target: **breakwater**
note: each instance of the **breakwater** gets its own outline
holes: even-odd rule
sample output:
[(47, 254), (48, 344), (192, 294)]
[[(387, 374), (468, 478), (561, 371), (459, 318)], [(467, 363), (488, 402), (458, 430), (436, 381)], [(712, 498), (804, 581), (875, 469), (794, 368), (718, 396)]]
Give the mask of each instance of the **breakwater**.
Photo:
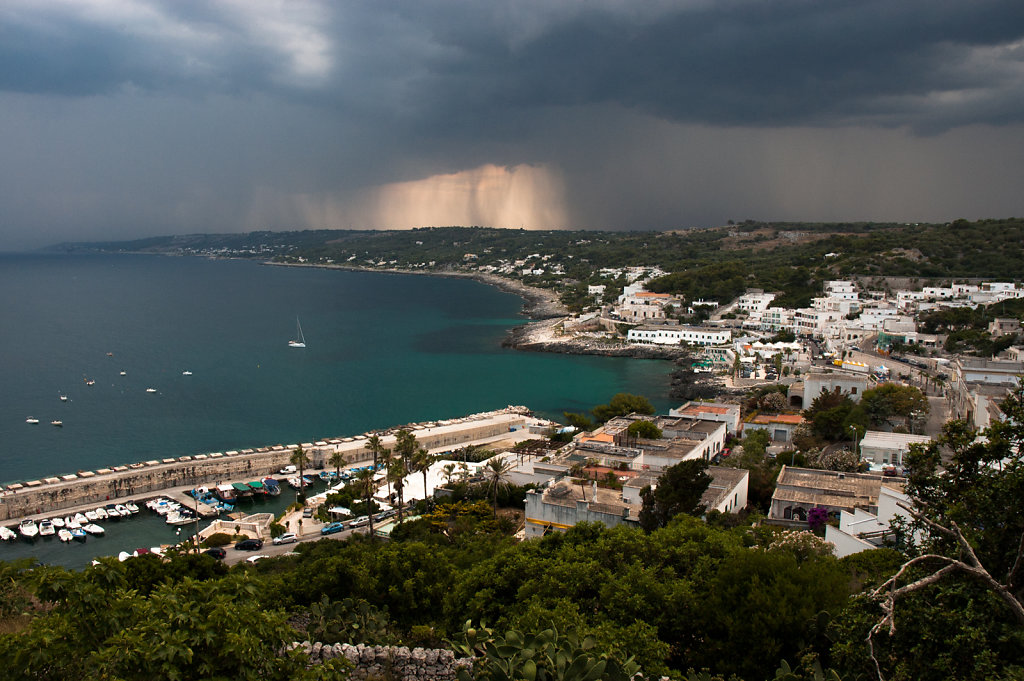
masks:
[(329, 461), (336, 452), (342, 454), (345, 466), (369, 460), (373, 457), (365, 445), (370, 435), (378, 434), (384, 447), (394, 447), (396, 431), (404, 428), (415, 435), (421, 447), (431, 450), (453, 448), (475, 441), (496, 437), (527, 426), (529, 410), (524, 407), (509, 406), (504, 409), (476, 414), (454, 419), (397, 426), (388, 430), (349, 437), (332, 438), (303, 443), (188, 455), (173, 458), (155, 459), (91, 471), (84, 471), (12, 484), (0, 491), (0, 522), (100, 502), (140, 496), (151, 496), (171, 487), (252, 480), (274, 473), (287, 464), (296, 448), (303, 447), (314, 469), (334, 467)]

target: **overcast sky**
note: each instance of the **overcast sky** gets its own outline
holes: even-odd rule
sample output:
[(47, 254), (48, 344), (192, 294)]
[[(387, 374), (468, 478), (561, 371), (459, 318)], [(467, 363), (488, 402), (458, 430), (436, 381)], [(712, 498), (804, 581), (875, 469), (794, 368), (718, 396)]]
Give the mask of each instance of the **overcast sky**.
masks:
[(1024, 2), (1017, 0), (447, 0), (317, 2), (312, 0), (3, 0), (0, 4), (0, 251), (58, 242), (182, 233), (315, 228), (391, 228), (459, 224), (538, 228), (658, 229), (721, 224), (729, 219), (938, 221), (1024, 215)]

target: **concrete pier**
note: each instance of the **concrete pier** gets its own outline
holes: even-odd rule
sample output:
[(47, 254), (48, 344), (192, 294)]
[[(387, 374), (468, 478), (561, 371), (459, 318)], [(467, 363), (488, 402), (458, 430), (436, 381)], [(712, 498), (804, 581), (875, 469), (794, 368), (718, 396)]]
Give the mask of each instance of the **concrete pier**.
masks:
[[(128, 498), (152, 497), (170, 488), (252, 481), (275, 473), (289, 462), (292, 452), (300, 445), (293, 444), (223, 452), (198, 454), (147, 461), (12, 484), (0, 490), (0, 522), (6, 523), (26, 516), (43, 515), (70, 508)], [(421, 446), (431, 450), (442, 448), (456, 448), (464, 444), (493, 437), (526, 427), (530, 421), (528, 408), (511, 406), (504, 409), (448, 420), (400, 426), (378, 433), (384, 447), (394, 447), (396, 430), (404, 428), (412, 432)], [(330, 459), (335, 452), (342, 452), (347, 466), (371, 460), (373, 455), (365, 448), (368, 434), (320, 440), (300, 444), (311, 461), (311, 468), (331, 468)]]

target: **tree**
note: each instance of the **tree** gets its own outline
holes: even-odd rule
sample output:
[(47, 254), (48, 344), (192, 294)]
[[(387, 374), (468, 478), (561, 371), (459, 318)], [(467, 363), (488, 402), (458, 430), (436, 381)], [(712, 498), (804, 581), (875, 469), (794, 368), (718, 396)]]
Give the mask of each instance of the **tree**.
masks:
[(374, 470), (376, 470), (378, 463), (378, 457), (384, 448), (380, 438), (377, 434), (372, 434), (367, 440), (364, 446), (364, 448), (368, 450), (372, 453)]
[(291, 464), (298, 467), (300, 486), (297, 495), (297, 500), (305, 501), (305, 492), (304, 469), (310, 462), (308, 457), (300, 444), (293, 452), (289, 460)]
[(387, 477), (394, 489), (397, 496), (398, 517), (398, 521), (402, 522), (404, 507), (404, 500), (403, 496), (404, 490), (404, 482), (407, 472), (403, 459), (395, 459), (388, 470)]
[(567, 424), (576, 428), (581, 431), (587, 431), (592, 430), (594, 426), (593, 422), (584, 415), (578, 413), (562, 412)]
[(649, 415), (654, 414), (655, 410), (647, 398), (627, 393), (618, 393), (605, 405), (598, 405), (593, 408), (592, 412), (599, 423), (603, 423), (617, 416), (622, 416), (634, 413)]
[(376, 486), (374, 478), (374, 471), (363, 468), (357, 472), (355, 482), (356, 488), (365, 501), (369, 520), (369, 536), (371, 540), (374, 538), (373, 521), (373, 508), (371, 504), (373, 496), (376, 490)]
[(497, 496), (499, 491), (506, 488), (509, 484), (510, 474), (513, 468), (513, 463), (501, 457), (493, 457), (483, 466), (482, 470), (485, 480), (485, 485), (492, 495), (492, 506), (496, 516), (497, 502)]
[(640, 420), (630, 424), (627, 429), (628, 435), (635, 440), (638, 438), (653, 439), (661, 439), (663, 436), (663, 432), (657, 425), (650, 421), (644, 420)]
[(880, 425), (884, 423), (891, 423), (894, 417), (900, 417), (908, 426), (912, 419), (926, 416), (930, 410), (930, 406), (926, 396), (917, 388), (912, 386), (906, 386), (893, 383), (884, 383), (876, 388), (865, 390), (861, 398), (860, 405), (872, 425)]
[(420, 447), (416, 451), (412, 459), (412, 470), (421, 473), (423, 478), (424, 500), (429, 499), (428, 484), (428, 473), (434, 461), (434, 458), (427, 449)]
[(640, 526), (648, 532), (667, 525), (672, 518), (680, 514), (701, 515), (705, 509), (700, 500), (713, 479), (706, 473), (708, 464), (703, 458), (681, 462), (666, 469), (657, 482), (655, 487), (646, 487), (640, 492), (643, 503), (639, 516)]
[(340, 479), (340, 467), (346, 463), (345, 454), (339, 451), (335, 451), (330, 455), (329, 460), (330, 464), (336, 466), (336, 473)]

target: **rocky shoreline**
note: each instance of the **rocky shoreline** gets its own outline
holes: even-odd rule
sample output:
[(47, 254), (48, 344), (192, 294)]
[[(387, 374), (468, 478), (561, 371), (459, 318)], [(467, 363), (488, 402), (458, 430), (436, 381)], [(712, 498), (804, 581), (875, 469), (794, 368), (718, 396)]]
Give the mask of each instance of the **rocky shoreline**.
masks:
[(618, 342), (610, 342), (605, 339), (579, 335), (564, 336), (560, 330), (565, 317), (534, 322), (509, 330), (502, 346), (527, 351), (546, 352), (613, 357), (624, 357), (642, 359), (665, 359), (670, 360), (687, 356), (687, 350), (676, 346), (641, 345)]

